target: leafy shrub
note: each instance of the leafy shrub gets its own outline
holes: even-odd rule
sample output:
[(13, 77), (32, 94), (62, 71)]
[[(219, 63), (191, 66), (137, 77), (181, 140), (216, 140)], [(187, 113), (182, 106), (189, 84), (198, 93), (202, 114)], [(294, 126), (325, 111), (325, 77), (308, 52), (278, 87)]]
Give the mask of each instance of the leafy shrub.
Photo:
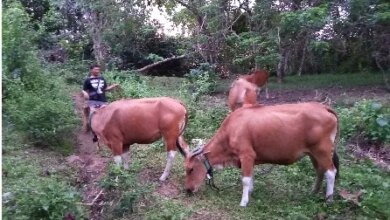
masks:
[(117, 100), (123, 98), (139, 98), (148, 97), (149, 89), (150, 89), (137, 73), (126, 71), (104, 71), (104, 76), (110, 85), (111, 84), (116, 83), (120, 85), (120, 89), (109, 93), (107, 93), (110, 101)]
[(10, 122), (17, 129), (26, 133), (33, 143), (48, 144), (60, 144), (60, 147), (69, 140), (70, 131), (74, 128), (76, 120), (69, 95), (65, 92), (64, 83), (58, 78), (54, 78), (43, 69), (38, 58), (37, 51), (34, 40), (36, 33), (28, 23), (29, 17), (19, 3), (14, 2), (5, 9), (4, 15), (7, 19), (4, 24), (3, 35), (4, 39), (3, 46), (3, 62), (4, 68), (2, 73), (3, 81), (3, 113), (9, 118)]
[(52, 74), (50, 75), (59, 76), (64, 79), (66, 83), (71, 84), (76, 84), (80, 86), (88, 75), (89, 73), (89, 67), (88, 63), (80, 62), (77, 60), (69, 60), (68, 62), (61, 64), (63, 63), (46, 64), (47, 70), (47, 71), (51, 73)]
[(5, 209), (3, 215), (4, 219), (13, 219), (17, 216), (20, 219), (63, 219), (65, 215), (69, 214), (74, 215), (79, 217), (84, 215), (80, 206), (77, 206), (77, 202), (81, 202), (81, 197), (76, 192), (76, 190), (65, 184), (52, 179), (47, 179), (43, 180), (41, 179), (38, 181), (34, 181), (21, 185), (22, 187), (16, 189), (11, 195), (15, 195), (5, 204)]
[(3, 186), (3, 219), (64, 219), (64, 216), (69, 214), (81, 220), (85, 215), (85, 211), (81, 205), (81, 198), (76, 189), (61, 181), (53, 176), (48, 177), (40, 175), (41, 171), (34, 162), (23, 160), (26, 158), (5, 156), (3, 159)]
[(226, 107), (219, 106), (209, 109), (203, 109), (199, 108), (199, 103), (193, 103), (187, 106), (189, 113), (189, 121), (188, 126), (186, 129), (185, 134), (188, 139), (189, 140), (193, 138), (206, 137), (210, 137), (214, 134), (221, 124), (224, 118), (226, 117), (228, 110)]
[(108, 170), (108, 174), (99, 182), (100, 186), (110, 192), (111, 198), (108, 199), (111, 201), (115, 201), (114, 205), (107, 206), (107, 209), (109, 209), (110, 216), (106, 216), (108, 220), (124, 216), (125, 214), (129, 214), (135, 212), (135, 208), (142, 197), (148, 192), (150, 192), (150, 188), (146, 187), (138, 182), (137, 173), (132, 170), (124, 170), (123, 168), (113, 164), (111, 164)]
[(39, 92), (21, 92), (19, 97), (4, 101), (4, 110), (14, 124), (15, 128), (26, 133), (27, 135), (34, 144), (39, 144), (50, 145), (63, 144), (70, 141), (71, 132), (76, 126), (76, 118), (70, 98), (65, 92), (60, 89), (58, 83), (52, 83), (52, 89), (44, 88)]
[(356, 103), (353, 107), (349, 108), (341, 108), (339, 111), (339, 115), (341, 123), (341, 135), (348, 138), (358, 136), (362, 138), (367, 141), (379, 143), (390, 143), (390, 108), (378, 102), (368, 100), (364, 100)]
[(217, 75), (213, 69), (213, 67), (208, 63), (203, 63), (196, 69), (191, 69), (189, 74), (186, 74), (186, 78), (187, 77), (189, 81), (189, 85), (188, 85), (192, 93), (192, 97), (194, 100), (198, 100), (201, 95), (208, 94), (215, 91), (217, 84)]
[(163, 201), (165, 202), (160, 205), (159, 206), (158, 211), (149, 212), (145, 218), (145, 219), (152, 220), (162, 219), (163, 220), (181, 220), (186, 219), (191, 215), (193, 211), (192, 208), (188, 208), (180, 204), (176, 203), (172, 200), (167, 200), (169, 201)]

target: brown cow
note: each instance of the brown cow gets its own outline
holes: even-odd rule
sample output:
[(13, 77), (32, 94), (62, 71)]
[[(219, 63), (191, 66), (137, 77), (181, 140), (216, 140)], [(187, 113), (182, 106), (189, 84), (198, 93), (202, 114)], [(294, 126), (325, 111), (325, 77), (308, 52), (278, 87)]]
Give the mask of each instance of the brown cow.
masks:
[(160, 179), (162, 181), (166, 180), (171, 169), (176, 152), (177, 147), (181, 153), (188, 146), (181, 135), (185, 129), (188, 119), (186, 107), (180, 101), (166, 97), (160, 98), (126, 99), (113, 102), (106, 106), (99, 109), (92, 114), (91, 119), (91, 125), (92, 131), (97, 135), (98, 139), (103, 141), (113, 152), (115, 162), (120, 165), (124, 159), (124, 168), (128, 170), (128, 165), (130, 158), (129, 151), (130, 145), (135, 143), (142, 144), (149, 144), (154, 142), (163, 137), (167, 152), (167, 163), (164, 171)]
[(268, 84), (269, 73), (265, 70), (254, 70), (248, 75), (241, 76), (240, 78), (242, 78), (258, 86), (258, 87), (262, 87), (265, 86), (266, 99), (270, 98), (269, 97), (268, 90), (267, 82)]
[(335, 151), (335, 140), (338, 133), (338, 118), (335, 112), (327, 106), (312, 102), (313, 103), (290, 104), (267, 106), (255, 106), (238, 109), (230, 114), (223, 122), (217, 132), (205, 146), (187, 154), (185, 161), (186, 176), (185, 181), (185, 188), (190, 192), (197, 192), (207, 174), (210, 180), (213, 167), (222, 167), (232, 165), (241, 168), (243, 188), (241, 206), (246, 206), (249, 200), (249, 194), (253, 189), (253, 171), (254, 165), (267, 163), (274, 164), (288, 165), (297, 161), (305, 155), (309, 155), (318, 175), (313, 190), (318, 193), (325, 173), (327, 181), (326, 197), (328, 202), (332, 200), (335, 177), (338, 169), (338, 157)]
[(251, 83), (246, 80), (242, 78), (238, 78), (233, 82), (229, 91), (228, 100), (228, 104), (231, 111), (233, 111), (240, 107), (245, 106), (256, 104), (257, 88), (256, 84)]

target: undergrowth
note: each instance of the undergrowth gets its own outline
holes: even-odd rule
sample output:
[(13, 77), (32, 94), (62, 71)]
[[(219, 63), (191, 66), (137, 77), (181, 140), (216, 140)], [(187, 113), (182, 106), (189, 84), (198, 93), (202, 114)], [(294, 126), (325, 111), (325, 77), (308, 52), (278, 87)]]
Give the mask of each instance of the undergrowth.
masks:
[(5, 136), (3, 140), (2, 156), (2, 219), (62, 219), (66, 216), (72, 216), (78, 219), (86, 218), (86, 212), (82, 203), (80, 194), (73, 185), (77, 172), (64, 164), (63, 155), (51, 151), (34, 148), (23, 143), (22, 135), (17, 132), (3, 129)]

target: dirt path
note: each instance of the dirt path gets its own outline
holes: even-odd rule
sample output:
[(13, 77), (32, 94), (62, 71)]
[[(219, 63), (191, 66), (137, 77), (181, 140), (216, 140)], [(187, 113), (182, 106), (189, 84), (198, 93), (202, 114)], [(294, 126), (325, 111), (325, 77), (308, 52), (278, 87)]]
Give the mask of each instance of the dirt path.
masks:
[[(79, 170), (79, 174), (78, 183), (79, 183), (83, 198), (83, 203), (87, 206), (90, 211), (89, 219), (93, 220), (97, 220), (101, 219), (101, 213), (103, 208), (104, 202), (104, 193), (103, 189), (98, 186), (98, 182), (105, 174), (107, 164), (110, 158), (101, 156), (97, 151), (97, 144), (92, 142), (92, 136), (90, 133), (86, 133), (79, 131), (77, 138), (77, 142), (75, 154), (68, 157), (67, 160), (70, 165), (75, 167)], [(73, 99), (75, 103), (77, 113), (81, 116), (82, 114), (81, 112), (84, 101), (82, 97), (77, 94), (73, 95)]]

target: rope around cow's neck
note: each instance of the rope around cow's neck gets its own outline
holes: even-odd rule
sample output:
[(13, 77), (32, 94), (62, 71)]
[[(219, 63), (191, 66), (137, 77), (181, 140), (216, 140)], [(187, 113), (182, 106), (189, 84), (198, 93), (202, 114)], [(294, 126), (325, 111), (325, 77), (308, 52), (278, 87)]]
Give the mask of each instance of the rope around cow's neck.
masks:
[(207, 179), (206, 184), (210, 186), (211, 189), (214, 189), (218, 191), (221, 190), (216, 186), (215, 185), (213, 175), (213, 169), (206, 155), (204, 153), (203, 155), (203, 162), (207, 171)]

